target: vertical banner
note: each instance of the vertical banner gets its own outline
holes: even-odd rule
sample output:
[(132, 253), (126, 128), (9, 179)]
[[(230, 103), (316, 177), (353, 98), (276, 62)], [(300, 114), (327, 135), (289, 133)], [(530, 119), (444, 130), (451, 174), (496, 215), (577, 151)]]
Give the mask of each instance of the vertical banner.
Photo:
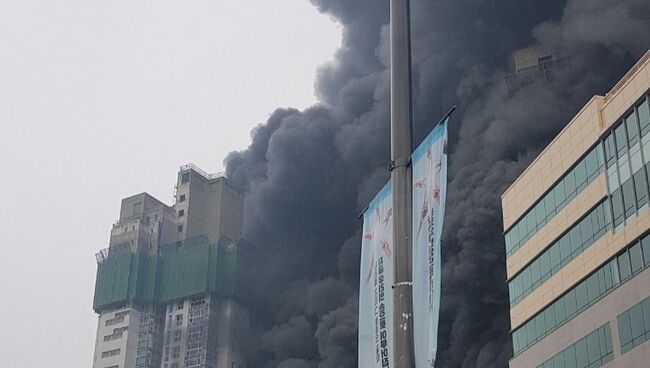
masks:
[(392, 203), (391, 186), (389, 181), (370, 204), (364, 215), (360, 277), (359, 312), (359, 347), (358, 367), (369, 368), (386, 368), (392, 366), (393, 353), (392, 348), (393, 335), (392, 331), (393, 297), (392, 289), (393, 279), (393, 242), (392, 238), (393, 230)]
[(446, 194), (447, 170), (447, 156), (445, 151), (447, 140), (447, 119), (430, 133), (412, 155), (413, 189), (413, 226), (412, 230), (413, 244), (413, 305), (415, 362), (417, 368), (433, 368), (435, 363), (440, 302), (441, 266), (441, 242)]

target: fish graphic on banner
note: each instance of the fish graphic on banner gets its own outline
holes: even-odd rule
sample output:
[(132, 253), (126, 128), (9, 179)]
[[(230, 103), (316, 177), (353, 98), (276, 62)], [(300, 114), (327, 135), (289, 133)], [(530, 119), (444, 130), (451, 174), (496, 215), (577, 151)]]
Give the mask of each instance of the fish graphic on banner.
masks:
[(393, 280), (393, 223), (391, 186), (388, 182), (370, 204), (364, 214), (360, 275), (359, 312), (359, 330), (358, 341), (359, 347), (358, 366), (365, 368), (386, 368), (392, 366), (393, 353), (392, 349), (393, 329), (393, 295), (392, 290)]
[(441, 265), (441, 241), (446, 194), (447, 172), (447, 157), (446, 153), (447, 135), (447, 118), (431, 132), (414, 152), (412, 156), (413, 188), (412, 228), (413, 246), (413, 295), (414, 341), (415, 362), (417, 368), (433, 368), (435, 363), (440, 303)]

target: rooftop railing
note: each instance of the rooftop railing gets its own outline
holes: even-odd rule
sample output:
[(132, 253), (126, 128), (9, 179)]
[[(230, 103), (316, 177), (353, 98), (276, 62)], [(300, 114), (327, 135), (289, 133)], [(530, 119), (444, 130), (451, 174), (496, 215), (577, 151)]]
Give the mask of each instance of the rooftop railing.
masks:
[(193, 163), (189, 163), (180, 167), (180, 171), (190, 170), (190, 169), (198, 173), (205, 178), (209, 180), (211, 180), (221, 178), (227, 178), (227, 176), (226, 172), (221, 172), (209, 174), (194, 164)]

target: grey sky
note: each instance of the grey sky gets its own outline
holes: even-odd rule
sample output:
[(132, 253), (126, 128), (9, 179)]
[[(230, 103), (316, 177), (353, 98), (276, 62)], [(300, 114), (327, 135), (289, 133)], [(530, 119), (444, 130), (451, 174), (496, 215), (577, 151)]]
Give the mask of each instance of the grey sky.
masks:
[(313, 83), (317, 67), (330, 59), (340, 42), (340, 28), (303, 0), (190, 1), (150, 0), (125, 1), (69, 0), (61, 3), (43, 0), (0, 0), (0, 163), (3, 172), (0, 183), (5, 209), (0, 216), (0, 314), (3, 320), (0, 351), (5, 367), (90, 367), (92, 360), (96, 318), (91, 308), (95, 274), (94, 252), (107, 246), (111, 224), (117, 219), (120, 198), (145, 191), (170, 204), (177, 170), (182, 163), (193, 162), (210, 172), (222, 170), (221, 161), (229, 151), (247, 147), (250, 128), (264, 121), (274, 108), (284, 106), (305, 107), (315, 102)]

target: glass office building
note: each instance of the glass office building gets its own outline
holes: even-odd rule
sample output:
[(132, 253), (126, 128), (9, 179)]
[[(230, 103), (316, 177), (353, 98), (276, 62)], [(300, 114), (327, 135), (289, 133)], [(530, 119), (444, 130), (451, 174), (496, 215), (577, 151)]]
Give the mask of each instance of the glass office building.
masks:
[(645, 367), (650, 364), (650, 319), (650, 186), (650, 51), (604, 96), (594, 96), (520, 176), (502, 196), (504, 230), (506, 247), (511, 326), (514, 356), (510, 362), (510, 368), (536, 367), (552, 368)]

